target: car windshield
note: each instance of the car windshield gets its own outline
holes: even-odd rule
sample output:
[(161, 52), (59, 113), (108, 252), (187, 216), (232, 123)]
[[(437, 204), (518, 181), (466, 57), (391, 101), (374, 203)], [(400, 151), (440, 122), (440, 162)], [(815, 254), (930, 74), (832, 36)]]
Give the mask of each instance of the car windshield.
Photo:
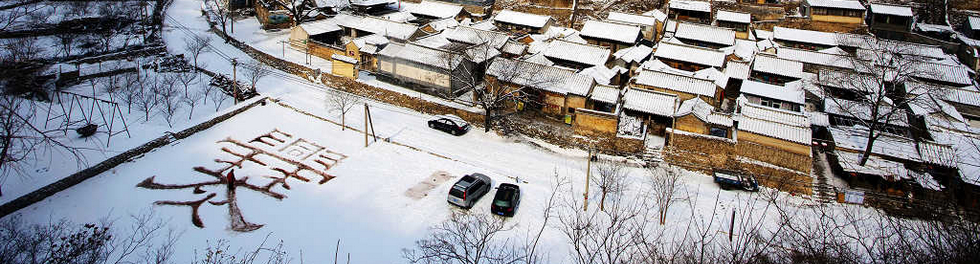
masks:
[(510, 205), (510, 201), (506, 200), (496, 200), (495, 202), (494, 200), (494, 205), (501, 207), (509, 207)]
[(456, 188), (452, 188), (449, 193), (449, 194), (453, 196), (462, 198), (464, 196), (463, 191), (460, 190)]
[(501, 207), (509, 207), (510, 205), (510, 201), (514, 195), (514, 191), (509, 189), (503, 189), (499, 191), (498, 191), (496, 195), (495, 194), (494, 204)]

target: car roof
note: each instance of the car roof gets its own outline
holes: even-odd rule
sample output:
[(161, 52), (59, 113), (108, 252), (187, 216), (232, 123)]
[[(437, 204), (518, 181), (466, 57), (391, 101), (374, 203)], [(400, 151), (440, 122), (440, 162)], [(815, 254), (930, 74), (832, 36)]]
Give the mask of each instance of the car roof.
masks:
[(451, 121), (452, 121), (458, 125), (462, 126), (468, 124), (468, 122), (457, 116), (450, 114), (446, 114), (444, 115), (439, 115), (433, 116), (437, 119), (447, 119)]
[(505, 188), (520, 189), (518, 185), (507, 183), (501, 183), (499, 187), (500, 188)]

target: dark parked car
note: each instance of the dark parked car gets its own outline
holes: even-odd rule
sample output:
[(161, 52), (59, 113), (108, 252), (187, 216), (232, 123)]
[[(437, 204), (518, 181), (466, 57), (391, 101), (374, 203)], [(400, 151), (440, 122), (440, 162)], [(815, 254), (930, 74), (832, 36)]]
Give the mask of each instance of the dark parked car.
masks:
[(497, 189), (493, 202), (491, 205), (491, 212), (498, 215), (510, 217), (514, 216), (520, 203), (521, 192), (519, 186), (507, 183), (502, 183)]
[(471, 126), (467, 122), (460, 118), (454, 115), (437, 115), (432, 119), (428, 121), (428, 127), (444, 131), (453, 135), (461, 135), (465, 133), (469, 130)]
[(716, 170), (713, 177), (715, 183), (719, 184), (720, 187), (725, 190), (740, 189), (751, 192), (757, 192), (759, 189), (756, 179), (752, 176), (734, 171), (722, 170)]
[(488, 192), (492, 185), (492, 182), (490, 178), (482, 174), (476, 173), (464, 176), (452, 186), (449, 192), (447, 200), (450, 203), (467, 209), (471, 208), (478, 200)]

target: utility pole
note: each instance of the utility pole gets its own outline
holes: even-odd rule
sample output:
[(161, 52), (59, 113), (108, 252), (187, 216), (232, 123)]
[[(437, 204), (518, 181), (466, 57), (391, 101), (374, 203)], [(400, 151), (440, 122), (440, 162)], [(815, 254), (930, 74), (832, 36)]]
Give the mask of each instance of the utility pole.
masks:
[(231, 62), (232, 62), (233, 70), (232, 86), (232, 88), (234, 91), (233, 96), (234, 94), (234, 101), (236, 105), (238, 102), (239, 97), (239, 93), (237, 85), (237, 67), (238, 61), (237, 63), (237, 58), (233, 58)]
[(284, 39), (282, 42), (281, 40), (282, 46), (282, 56), (284, 60), (285, 58), (285, 46), (286, 42)]
[(731, 242), (732, 240), (734, 228), (735, 216), (735, 210), (733, 209), (731, 220), (729, 235), (729, 241)]

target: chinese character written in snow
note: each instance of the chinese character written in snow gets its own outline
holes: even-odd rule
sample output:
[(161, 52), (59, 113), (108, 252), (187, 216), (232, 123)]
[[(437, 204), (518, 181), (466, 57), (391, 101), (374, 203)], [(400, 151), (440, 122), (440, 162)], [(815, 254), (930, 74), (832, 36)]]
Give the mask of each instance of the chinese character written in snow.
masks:
[[(205, 227), (198, 213), (199, 208), (206, 203), (215, 206), (227, 206), (231, 222), (231, 229), (240, 232), (255, 231), (264, 225), (247, 222), (239, 208), (236, 197), (237, 189), (257, 192), (281, 201), (286, 196), (273, 188), (280, 186), (284, 189), (290, 190), (289, 178), (305, 182), (315, 181), (319, 184), (323, 184), (335, 177), (325, 172), (348, 156), (327, 149), (313, 142), (300, 138), (295, 138), (290, 134), (274, 129), (273, 131), (255, 138), (246, 143), (230, 138), (223, 139), (217, 142), (223, 152), (231, 155), (230, 159), (215, 159), (213, 168), (198, 166), (192, 169), (203, 177), (199, 182), (188, 184), (168, 184), (156, 182), (154, 175), (139, 183), (136, 187), (159, 190), (189, 190), (200, 198), (184, 201), (155, 201), (154, 205), (163, 205), (186, 206), (191, 208), (191, 222), (199, 228)], [(224, 186), (226, 200), (215, 200), (219, 191), (204, 191), (204, 186), (217, 186), (219, 190)], [(235, 175), (236, 169), (249, 168), (249, 172), (262, 171), (268, 175)]]

